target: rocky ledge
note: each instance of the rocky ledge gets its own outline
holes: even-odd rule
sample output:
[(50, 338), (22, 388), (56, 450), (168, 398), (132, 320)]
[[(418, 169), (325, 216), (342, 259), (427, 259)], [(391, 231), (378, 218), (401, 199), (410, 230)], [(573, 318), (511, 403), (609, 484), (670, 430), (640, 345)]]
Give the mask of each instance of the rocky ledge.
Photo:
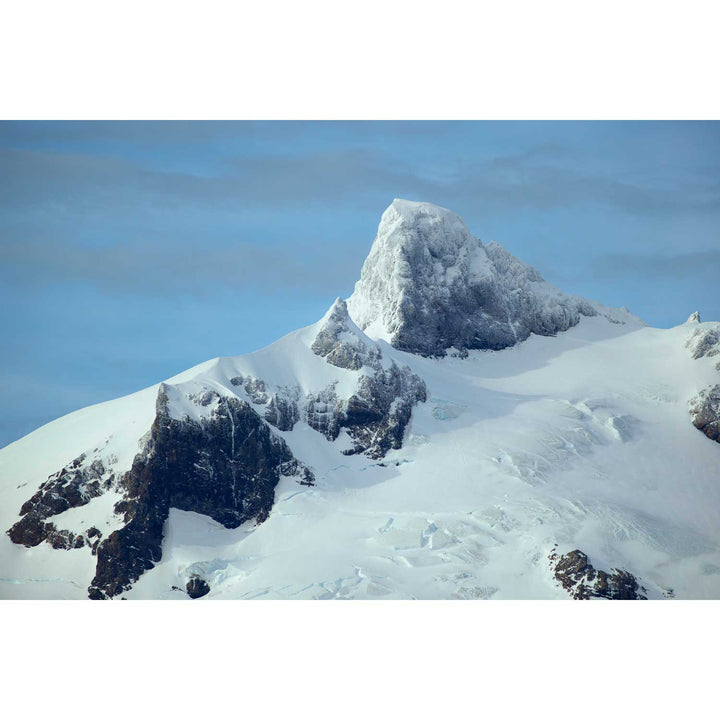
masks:
[(59, 530), (53, 522), (48, 522), (49, 518), (59, 515), (67, 510), (85, 505), (108, 490), (113, 484), (114, 476), (103, 464), (100, 460), (90, 458), (84, 453), (43, 482), (36, 493), (22, 505), (20, 511), (21, 519), (11, 527), (7, 534), (14, 543), (30, 547), (36, 546), (43, 542), (47, 542), (55, 549), (78, 549), (87, 545), (95, 552), (101, 536), (100, 531), (95, 528), (90, 528), (83, 534), (78, 534), (65, 530)]
[(710, 439), (720, 443), (720, 384), (719, 384), (702, 391), (689, 402), (691, 418), (693, 425)]
[[(720, 355), (720, 326), (717, 325), (713, 327), (697, 328), (686, 342), (685, 346), (691, 351), (693, 359), (699, 359), (705, 357), (714, 357)], [(688, 323), (700, 323), (699, 313), (696, 313), (689, 318)]]
[(645, 588), (639, 585), (637, 578), (626, 570), (615, 569), (610, 573), (600, 570), (596, 570), (589, 561), (586, 554), (576, 549), (560, 556), (555, 548), (549, 555), (550, 565), (555, 578), (570, 595), (573, 599), (582, 600), (594, 598), (602, 598), (612, 600), (647, 600)]

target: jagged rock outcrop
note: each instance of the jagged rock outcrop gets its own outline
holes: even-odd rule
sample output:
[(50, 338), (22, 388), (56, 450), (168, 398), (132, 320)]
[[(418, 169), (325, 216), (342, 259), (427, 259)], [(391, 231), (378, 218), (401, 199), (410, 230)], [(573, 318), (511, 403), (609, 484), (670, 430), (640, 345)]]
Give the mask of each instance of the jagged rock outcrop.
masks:
[(203, 579), (199, 577), (191, 577), (186, 584), (186, 591), (190, 598), (195, 599), (205, 596), (210, 592), (210, 588), (207, 582)]
[[(208, 390), (189, 397), (198, 407), (208, 409), (208, 415), (197, 419), (171, 417), (165, 385), (160, 387), (155, 420), (142, 450), (135, 458), (131, 470), (117, 479), (103, 463), (84, 454), (46, 480), (20, 510), (21, 518), (7, 533), (14, 543), (32, 547), (46, 541), (55, 549), (76, 549), (88, 545), (97, 556), (96, 574), (89, 589), (89, 596), (94, 599), (111, 597), (125, 590), (160, 559), (164, 523), (171, 507), (206, 514), (230, 529), (248, 520), (264, 521), (272, 507), (275, 487), (281, 475), (298, 477), (303, 484), (313, 484), (312, 472), (295, 459), (284, 441), (274, 435), (248, 403)], [(125, 497), (114, 506), (116, 513), (123, 515), (124, 526), (104, 539), (99, 528), (91, 527), (82, 535), (58, 528), (50, 519), (69, 509), (85, 505), (111, 488), (121, 491)], [(262, 386), (252, 382), (249, 389), (256, 395), (263, 392)]]
[(693, 359), (699, 359), (703, 357), (714, 357), (720, 354), (720, 325), (707, 328), (697, 328), (686, 343), (686, 347), (691, 350)]
[(690, 413), (693, 424), (696, 428), (705, 434), (710, 439), (720, 443), (720, 384), (719, 384), (702, 391), (690, 401)]
[(265, 420), (282, 431), (291, 431), (295, 424), (300, 418), (298, 403), (300, 393), (298, 388), (280, 388), (275, 393), (268, 389), (264, 380), (250, 376), (246, 377), (238, 376), (231, 377), (230, 382), (232, 386), (243, 389), (252, 403), (256, 405), (265, 405), (263, 416)]
[(382, 458), (391, 449), (399, 449), (414, 405), (427, 400), (427, 391), (424, 381), (407, 367), (400, 368), (393, 361), (387, 370), (379, 366), (372, 375), (360, 375), (357, 382), (355, 392), (346, 399), (339, 397), (334, 384), (317, 393), (310, 394), (306, 400), (305, 417), (309, 425), (333, 442), (344, 428), (353, 442), (353, 447), (344, 454), (364, 453), (372, 459)]
[(305, 418), (309, 426), (322, 434), (329, 440), (334, 441), (338, 437), (340, 430), (340, 420), (343, 414), (343, 400), (336, 394), (336, 383), (318, 392), (309, 394), (305, 401)]
[(333, 441), (344, 427), (354, 444), (345, 454), (364, 453), (374, 459), (382, 458), (389, 450), (401, 448), (404, 431), (410, 419), (413, 405), (426, 401), (426, 384), (406, 366), (401, 368), (393, 360), (388, 367), (384, 367), (381, 348), (364, 335), (349, 316), (346, 303), (338, 297), (324, 319), (312, 345), (313, 352), (322, 357), (330, 364), (350, 370), (370, 369), (372, 374), (359, 374), (354, 393), (344, 401), (337, 396), (334, 386), (328, 389), (318, 397), (312, 397), (308, 404), (308, 423)]
[(322, 320), (311, 344), (311, 351), (331, 365), (354, 373), (354, 391), (340, 395), (337, 380), (321, 389), (303, 395), (298, 387), (272, 387), (261, 379), (248, 376), (234, 376), (230, 381), (232, 385), (242, 389), (253, 403), (265, 405), (264, 419), (279, 430), (290, 431), (300, 419), (331, 441), (335, 441), (344, 428), (353, 443), (347, 454), (364, 453), (372, 459), (382, 458), (390, 449), (399, 449), (414, 405), (427, 399), (425, 383), (408, 367), (384, 358), (381, 348), (360, 330), (349, 316), (346, 303), (339, 297)]
[(327, 362), (338, 367), (351, 370), (358, 370), (365, 365), (377, 369), (380, 365), (381, 351), (375, 344), (369, 345), (363, 340), (363, 335), (349, 316), (346, 303), (341, 298), (337, 298), (330, 310), (322, 321), (322, 325), (311, 347), (312, 351), (317, 355), (325, 358)]
[(647, 600), (646, 589), (638, 584), (637, 578), (626, 570), (615, 569), (610, 573), (600, 570), (596, 570), (582, 551), (576, 549), (560, 556), (555, 549), (549, 555), (550, 566), (555, 578), (570, 595), (573, 599), (584, 600), (594, 598), (602, 598), (612, 600)]
[(400, 368), (393, 362), (388, 370), (378, 369), (372, 377), (365, 375), (361, 377), (355, 394), (348, 399), (344, 414), (340, 421), (341, 427), (345, 427), (354, 444), (353, 449), (345, 452), (359, 453), (363, 452), (369, 457), (376, 459), (382, 458), (391, 449), (399, 449), (402, 445), (405, 430), (410, 420), (413, 406), (417, 403), (427, 401), (427, 392), (425, 383), (407, 367)]
[(59, 530), (53, 522), (45, 522), (50, 518), (71, 509), (87, 504), (90, 500), (103, 494), (113, 483), (114, 475), (108, 471), (100, 460), (88, 458), (84, 453), (43, 482), (36, 493), (21, 506), (20, 513), (22, 518), (9, 529), (8, 534), (12, 542), (33, 548), (45, 540), (56, 549), (76, 549), (86, 545), (94, 545), (90, 531), (85, 536), (65, 530)]
[(299, 392), (295, 389), (292, 393), (286, 390), (271, 397), (265, 409), (264, 418), (267, 422), (276, 427), (282, 431), (290, 431), (299, 420), (300, 416), (298, 405)]
[(171, 417), (165, 386), (160, 386), (156, 415), (145, 450), (136, 456), (132, 468), (119, 482), (127, 498), (116, 506), (116, 511), (123, 512), (125, 525), (111, 535), (98, 546), (96, 574), (89, 589), (90, 598), (97, 599), (114, 596), (128, 589), (134, 581), (161, 559), (163, 525), (171, 507), (207, 515), (228, 528), (234, 528), (249, 520), (261, 522), (267, 518), (274, 500), (274, 490), (281, 475), (298, 473), (299, 465), (283, 440), (273, 434), (253, 409), (244, 401), (214, 394), (212, 412), (199, 420)]
[(500, 350), (524, 340), (532, 333), (551, 335), (577, 325), (581, 315), (595, 315), (601, 312), (614, 322), (621, 322), (626, 313), (606, 308), (577, 297), (565, 295), (546, 283), (536, 270), (523, 263), (494, 242), (485, 246), (471, 234), (460, 217), (448, 210), (426, 203), (395, 200), (383, 215), (376, 239), (363, 266), (360, 279), (347, 303), (350, 314), (359, 327), (373, 337), (381, 337), (399, 349), (427, 356), (443, 356), (451, 346), (463, 352), (472, 349)]

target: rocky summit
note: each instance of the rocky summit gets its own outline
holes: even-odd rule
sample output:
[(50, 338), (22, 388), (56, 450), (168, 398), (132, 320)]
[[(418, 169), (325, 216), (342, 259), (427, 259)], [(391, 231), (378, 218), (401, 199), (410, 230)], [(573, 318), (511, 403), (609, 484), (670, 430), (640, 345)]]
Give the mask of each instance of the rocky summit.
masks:
[(472, 349), (499, 350), (520, 343), (531, 334), (552, 335), (576, 325), (582, 316), (602, 315), (617, 322), (623, 322), (627, 314), (578, 297), (565, 295), (544, 281), (540, 274), (495, 243), (485, 245), (471, 234), (462, 219), (450, 211), (434, 205), (396, 199), (383, 215), (376, 238), (348, 304), (351, 315), (360, 328), (372, 335), (382, 337), (396, 348), (427, 356), (443, 356), (450, 347), (463, 352)]
[(385, 212), (351, 297), (337, 298), (322, 318), (247, 356), (216, 358), (137, 393), (72, 413), (0, 450), (0, 598), (170, 599), (261, 598), (627, 599), (720, 598), (720, 361), (720, 322), (702, 322), (697, 312), (673, 329), (653, 329), (628, 312), (561, 292), (499, 245), (478, 240), (457, 214), (429, 203), (395, 200)]

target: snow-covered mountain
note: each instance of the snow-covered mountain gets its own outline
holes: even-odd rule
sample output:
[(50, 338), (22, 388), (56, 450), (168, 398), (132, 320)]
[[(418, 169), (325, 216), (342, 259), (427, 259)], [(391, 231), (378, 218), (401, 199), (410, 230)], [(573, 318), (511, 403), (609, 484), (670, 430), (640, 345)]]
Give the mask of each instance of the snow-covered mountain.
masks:
[(702, 323), (697, 315), (669, 331), (651, 328), (627, 312), (561, 293), (497, 244), (482, 245), (453, 212), (429, 204), (395, 200), (385, 213), (356, 287), (347, 303), (339, 297), (321, 320), (247, 356), (214, 359), (138, 393), (71, 413), (0, 450), (0, 595), (7, 598), (586, 598), (720, 598), (720, 343), (720, 323)]
[(427, 356), (444, 356), (452, 346), (462, 353), (470, 349), (500, 350), (524, 340), (531, 334), (552, 335), (576, 325), (582, 316), (601, 315), (613, 321), (624, 322), (628, 314), (578, 297), (565, 295), (544, 281), (535, 269), (521, 262), (495, 242), (485, 246), (470, 233), (462, 219), (448, 210), (429, 204), (396, 199), (383, 214), (378, 233), (353, 294), (348, 301), (350, 313), (360, 327), (372, 337), (385, 339), (398, 349)]

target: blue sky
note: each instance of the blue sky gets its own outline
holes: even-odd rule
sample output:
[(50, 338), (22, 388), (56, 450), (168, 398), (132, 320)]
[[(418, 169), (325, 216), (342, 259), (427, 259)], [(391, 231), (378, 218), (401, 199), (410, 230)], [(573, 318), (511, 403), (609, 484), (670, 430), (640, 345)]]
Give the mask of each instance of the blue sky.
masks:
[(140, 389), (213, 356), (245, 354), (319, 318), (337, 295), (349, 296), (374, 236), (381, 213), (394, 197), (431, 201), (457, 211), (482, 241), (495, 240), (532, 265), (558, 287), (612, 305), (625, 305), (651, 325), (667, 327), (683, 322), (695, 309), (706, 319), (720, 319), (720, 122), (570, 122), (0, 122), (0, 299), (3, 345), (0, 361), (0, 446), (69, 411)]

